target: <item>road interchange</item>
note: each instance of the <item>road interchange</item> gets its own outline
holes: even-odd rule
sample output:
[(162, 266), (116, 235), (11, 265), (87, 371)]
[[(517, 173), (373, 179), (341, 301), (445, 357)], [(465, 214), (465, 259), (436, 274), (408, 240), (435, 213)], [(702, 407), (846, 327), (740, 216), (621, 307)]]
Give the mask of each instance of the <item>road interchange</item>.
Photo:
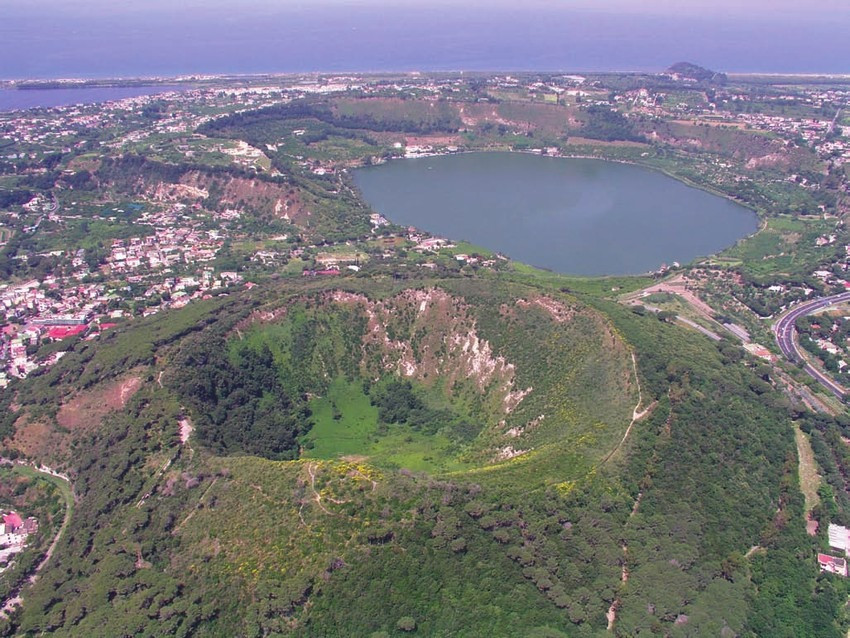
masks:
[(844, 388), (828, 376), (810, 364), (804, 357), (796, 340), (796, 322), (798, 318), (812, 314), (829, 306), (839, 303), (850, 302), (850, 291), (835, 295), (809, 300), (794, 307), (781, 316), (773, 325), (773, 330), (778, 346), (787, 359), (794, 363), (803, 362), (803, 370), (839, 399), (843, 399), (847, 392)]

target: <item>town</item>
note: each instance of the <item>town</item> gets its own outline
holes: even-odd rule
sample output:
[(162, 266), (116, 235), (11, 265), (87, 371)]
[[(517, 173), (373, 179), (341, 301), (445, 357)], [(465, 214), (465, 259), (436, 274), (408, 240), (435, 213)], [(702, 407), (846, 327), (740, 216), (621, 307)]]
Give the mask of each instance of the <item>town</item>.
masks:
[[(222, 511), (266, 497), (248, 472), (264, 453), (298, 488), (283, 534), (354, 520), (363, 495), (378, 502), (396, 479), (420, 481), (408, 458), (390, 457), (380, 481), (322, 451), (322, 428), (343, 432), (354, 410), (381, 415), (380, 378), (344, 385), (323, 352), (361, 351), (354, 315), (313, 301), (340, 296), (387, 308), (377, 341), (388, 348), (407, 341), (402, 323), (412, 317), (417, 348), (457, 342), (476, 369), (502, 368), (524, 401), (543, 400), (545, 384), (563, 374), (552, 409), (531, 412), (527, 430), (500, 422), (506, 437), (528, 437), (487, 456), (488, 469), (520, 471), (567, 443), (599, 446), (587, 480), (572, 456), (537, 465), (527, 476), (549, 476), (529, 498), (524, 480), (516, 506), (489, 511), (477, 500), (464, 500), (454, 524), (441, 516), (465, 498), (450, 481), (426, 509), (436, 525), (421, 536), (457, 567), (471, 547), (518, 564), (517, 583), (550, 600), (563, 625), (695, 628), (715, 589), (729, 601), (776, 590), (779, 550), (798, 558), (793, 567), (819, 587), (845, 584), (820, 571), (846, 576), (850, 533), (830, 523), (847, 521), (846, 444), (840, 392), (818, 400), (814, 381), (776, 344), (773, 322), (802, 302), (850, 289), (850, 232), (846, 230), (850, 93), (839, 79), (695, 78), (686, 70), (651, 74), (411, 74), (193, 78), (161, 93), (93, 105), (62, 106), (0, 115), (0, 359), (9, 446), (26, 462), (47, 462), (69, 476), (83, 513), (102, 497), (101, 514), (74, 518), (56, 554), (87, 570), (75, 549), (88, 536), (93, 555), (114, 559), (116, 575), (92, 569), (85, 590), (99, 592), (101, 579), (151, 583), (163, 623), (173, 616), (167, 591), (231, 560), (220, 548), (275, 547), (284, 565), (298, 544), (264, 543), (263, 520), (243, 544), (244, 529), (198, 544)], [(657, 269), (638, 274), (584, 279), (523, 264), (460, 236), (439, 236), (372, 209), (359, 189), (353, 171), (403, 159), (429, 166), (433, 156), (508, 150), (542, 157), (510, 157), (539, 164), (556, 157), (612, 161), (652, 170), (755, 210), (752, 235), (719, 252), (689, 260), (664, 254)], [(796, 322), (800, 344), (839, 380), (850, 373), (850, 315), (839, 306)], [(357, 568), (328, 554), (316, 568), (321, 579), (270, 592), (260, 611), (270, 633), (318, 599), (308, 593)], [(475, 413), (455, 417), (434, 411), (435, 432), (451, 446), (410, 456), (423, 472), (436, 471), (435, 456), (467, 463), (480, 441)], [(400, 422), (378, 424), (367, 444), (405, 432), (388, 447), (412, 448), (435, 433)], [(391, 509), (363, 537), (372, 553), (404, 542)], [(33, 592), (54, 582), (65, 593), (78, 586), (48, 556)], [(416, 301), (431, 288), (459, 291), (434, 322), (428, 303)], [(129, 357), (112, 356), (129, 342), (171, 330), (165, 343), (144, 343)], [(289, 338), (307, 353), (281, 365), (278, 349)], [(277, 556), (239, 563), (239, 573), (261, 573)], [(16, 513), (9, 527), (19, 548), (28, 522)], [(332, 471), (363, 494), (333, 492)], [(458, 335), (431, 340), (430, 329), (447, 322)], [(702, 481), (733, 487), (708, 493), (690, 488)], [(668, 601), (653, 592), (679, 588), (687, 598)], [(624, 460), (636, 465), (622, 482), (614, 478)], [(381, 449), (368, 448), (365, 464), (380, 463)], [(77, 623), (73, 608), (56, 623)], [(460, 376), (445, 387), (465, 393)], [(415, 414), (432, 418), (424, 399)], [(663, 540), (654, 550), (640, 538)], [(49, 607), (49, 597), (26, 603)]]
[[(324, 237), (313, 228), (323, 205), (322, 188), (330, 194), (348, 192), (346, 170), (359, 164), (496, 147), (555, 156), (599, 156), (668, 166), (644, 143), (603, 146), (626, 125), (636, 137), (668, 145), (687, 169), (686, 177), (725, 187), (732, 196), (754, 190), (753, 172), (763, 172), (781, 199), (761, 203), (777, 213), (793, 215), (777, 236), (803, 237), (787, 247), (805, 254), (805, 263), (790, 277), (747, 282), (721, 262), (691, 265), (690, 281), (702, 281), (698, 293), (743, 330), (763, 342), (771, 341), (759, 322), (803, 298), (849, 286), (850, 236), (839, 216), (846, 210), (850, 161), (850, 126), (840, 126), (850, 106), (850, 90), (819, 83), (781, 86), (769, 92), (730, 80), (706, 85), (687, 68), (644, 77), (645, 88), (612, 89), (611, 77), (580, 74), (461, 76), (409, 74), (386, 77), (347, 75), (274, 76), (226, 81), (208, 77), (187, 79), (175, 90), (94, 105), (83, 104), (0, 114), (0, 268), (7, 274), (1, 287), (0, 388), (55, 363), (75, 340), (91, 340), (126, 322), (222, 294), (273, 273), (284, 276), (352, 276), (411, 260), (427, 269), (504, 268), (505, 258), (398, 225), (373, 212), (367, 225), (341, 240)], [(355, 100), (381, 100), (397, 96), (431, 105), (461, 104), (464, 135), (381, 133), (367, 148), (347, 140), (349, 148), (325, 146), (327, 135), (300, 124), (281, 138), (257, 144), (198, 133), (220, 116), (254, 109), (277, 108), (308, 99), (338, 99), (349, 109)], [(594, 146), (591, 121), (578, 133), (556, 135), (544, 125), (508, 121), (496, 108), (511, 101), (532, 106), (538, 114), (559, 106), (576, 118), (601, 112), (601, 146)], [(765, 142), (740, 163), (724, 151), (737, 132), (756, 132)], [(826, 365), (843, 372), (842, 347), (823, 335), (814, 341)], [(699, 135), (715, 149), (691, 152), (677, 139)], [(807, 196), (791, 206), (783, 203), (789, 188)], [(811, 172), (816, 161), (828, 177)], [(789, 172), (789, 161), (801, 166)]]

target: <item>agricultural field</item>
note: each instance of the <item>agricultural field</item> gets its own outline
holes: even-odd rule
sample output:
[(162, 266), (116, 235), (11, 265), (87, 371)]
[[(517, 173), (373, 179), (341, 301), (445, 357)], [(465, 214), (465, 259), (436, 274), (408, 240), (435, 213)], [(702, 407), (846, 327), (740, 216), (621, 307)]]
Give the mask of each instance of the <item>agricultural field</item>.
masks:
[(724, 252), (723, 257), (742, 261), (742, 270), (755, 277), (764, 277), (770, 275), (798, 275), (816, 269), (822, 263), (826, 263), (835, 259), (837, 249), (843, 251), (843, 244), (836, 238), (831, 245), (817, 246), (817, 238), (835, 233), (836, 225), (834, 220), (815, 219), (787, 216), (766, 218), (763, 228), (756, 234)]

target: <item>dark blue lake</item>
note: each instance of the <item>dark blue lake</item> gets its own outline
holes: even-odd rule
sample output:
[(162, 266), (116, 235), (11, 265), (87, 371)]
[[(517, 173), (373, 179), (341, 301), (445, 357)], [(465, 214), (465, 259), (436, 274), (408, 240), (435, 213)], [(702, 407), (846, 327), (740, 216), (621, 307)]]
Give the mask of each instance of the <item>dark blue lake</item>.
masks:
[(636, 166), (597, 160), (554, 158), (518, 153), (473, 153), (457, 155), (392, 161), (387, 164), (355, 170), (354, 181), (370, 205), (395, 223), (412, 226), (457, 240), (466, 240), (526, 263), (568, 274), (583, 275), (640, 274), (677, 261), (683, 264), (723, 249), (757, 230), (758, 218), (752, 211), (726, 199), (686, 185), (659, 172)]

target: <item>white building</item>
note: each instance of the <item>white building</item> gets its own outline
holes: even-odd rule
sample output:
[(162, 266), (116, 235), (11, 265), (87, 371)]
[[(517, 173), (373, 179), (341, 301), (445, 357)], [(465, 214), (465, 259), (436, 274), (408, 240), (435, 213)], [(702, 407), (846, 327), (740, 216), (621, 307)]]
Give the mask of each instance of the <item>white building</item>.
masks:
[(847, 563), (845, 558), (837, 557), (819, 553), (818, 558), (819, 568), (823, 571), (838, 574), (844, 577), (848, 576)]
[(829, 523), (828, 530), (829, 544), (831, 548), (842, 551), (847, 554), (850, 543), (850, 531), (845, 527)]

